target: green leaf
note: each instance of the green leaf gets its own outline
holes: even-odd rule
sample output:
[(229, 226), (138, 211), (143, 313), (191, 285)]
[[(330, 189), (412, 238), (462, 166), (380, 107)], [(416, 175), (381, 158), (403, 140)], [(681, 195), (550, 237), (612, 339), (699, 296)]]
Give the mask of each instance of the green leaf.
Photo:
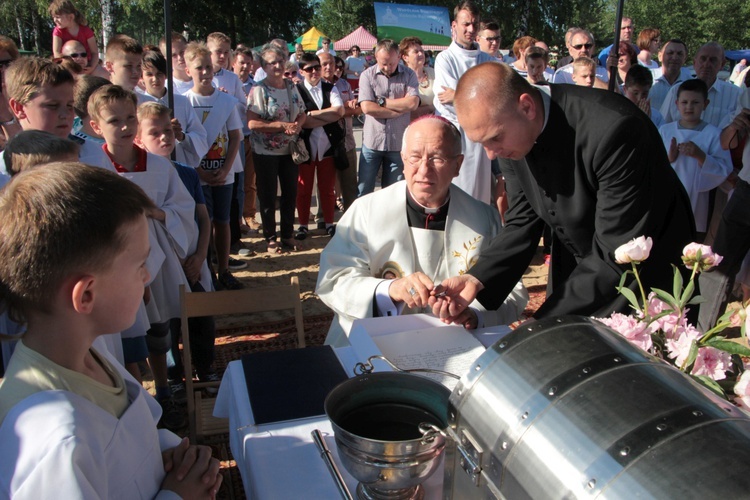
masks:
[(695, 285), (693, 280), (690, 280), (683, 293), (680, 299), (680, 304), (683, 305), (687, 303), (687, 302), (692, 296), (695, 290)]
[(658, 298), (670, 305), (674, 310), (681, 309), (677, 300), (677, 299), (664, 290), (656, 288), (652, 288), (652, 290)]
[(673, 296), (675, 297), (679, 296), (682, 290), (683, 284), (683, 280), (681, 272), (673, 265), (674, 269), (673, 290)]
[(635, 309), (640, 311), (641, 307), (638, 303), (637, 297), (633, 291), (626, 287), (619, 288), (619, 293), (626, 297), (630, 303)]
[(735, 354), (746, 357), (750, 357), (750, 348), (737, 342), (726, 340), (721, 337), (715, 337), (706, 342), (704, 345), (716, 348), (731, 354)]
[(688, 367), (692, 366), (697, 358), (698, 350), (698, 346), (695, 340), (692, 340), (691, 346), (689, 354), (683, 365), (686, 371)]
[(632, 271), (629, 270), (622, 273), (619, 283), (617, 287), (618, 292), (620, 292), (623, 287), (624, 289), (624, 284), (629, 274), (632, 274)]
[(707, 388), (721, 397), (726, 399), (726, 396), (723, 390), (719, 384), (714, 380), (709, 377), (701, 375), (691, 375), (692, 378), (696, 380)]
[(698, 295), (693, 297), (690, 301), (688, 301), (686, 305), (694, 305), (704, 303), (706, 300), (700, 295)]

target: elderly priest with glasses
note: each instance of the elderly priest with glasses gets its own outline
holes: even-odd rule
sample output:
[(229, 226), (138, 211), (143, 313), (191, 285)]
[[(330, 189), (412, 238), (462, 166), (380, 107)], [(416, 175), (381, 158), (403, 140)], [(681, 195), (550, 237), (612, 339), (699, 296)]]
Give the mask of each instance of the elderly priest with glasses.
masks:
[[(458, 174), (463, 160), (460, 131), (446, 119), (430, 115), (414, 121), (405, 131), (401, 154), (404, 164), (405, 180), (356, 200), (339, 222), (335, 236), (322, 252), (317, 287), (318, 296), (336, 313), (325, 344), (344, 346), (353, 321), (360, 318), (430, 312), (429, 298), (440, 291), (438, 284), (447, 277), (465, 273), (473, 266), (480, 251), (502, 230), (497, 210), (474, 199), (451, 182)], [(528, 301), (528, 294), (520, 281), (497, 310), (486, 311), (477, 301), (466, 309), (460, 322), (470, 329), (514, 322), (518, 319)]]

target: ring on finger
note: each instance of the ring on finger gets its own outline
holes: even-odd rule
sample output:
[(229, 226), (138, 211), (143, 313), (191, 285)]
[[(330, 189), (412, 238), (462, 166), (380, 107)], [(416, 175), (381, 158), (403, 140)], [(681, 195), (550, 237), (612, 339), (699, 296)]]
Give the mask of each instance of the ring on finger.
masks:
[(417, 294), (416, 288), (412, 287), (408, 290), (408, 292), (412, 297)]

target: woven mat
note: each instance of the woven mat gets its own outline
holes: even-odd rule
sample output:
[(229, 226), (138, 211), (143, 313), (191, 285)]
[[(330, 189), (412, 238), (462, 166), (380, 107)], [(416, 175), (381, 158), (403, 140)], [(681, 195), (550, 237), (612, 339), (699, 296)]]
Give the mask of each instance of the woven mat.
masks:
[[(245, 354), (255, 352), (291, 349), (297, 347), (297, 338), (294, 317), (283, 320), (269, 323), (246, 325), (232, 328), (218, 329), (216, 333), (215, 352), (215, 370), (222, 375), (226, 366), (229, 362), (239, 359)], [(333, 317), (332, 313), (320, 315), (304, 317), (304, 328), (306, 345), (322, 345), (324, 341)]]

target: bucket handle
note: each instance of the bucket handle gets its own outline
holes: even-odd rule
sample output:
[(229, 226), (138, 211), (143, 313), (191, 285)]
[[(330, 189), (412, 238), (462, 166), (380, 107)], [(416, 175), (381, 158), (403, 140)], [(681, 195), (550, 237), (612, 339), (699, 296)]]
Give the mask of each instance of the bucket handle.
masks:
[(427, 368), (401, 369), (389, 360), (384, 355), (374, 355), (369, 357), (366, 362), (359, 362), (355, 365), (353, 370), (355, 375), (360, 375), (369, 374), (374, 371), (374, 367), (372, 363), (372, 359), (379, 359), (383, 361), (396, 371), (409, 373), (414, 372), (420, 372), (436, 374), (447, 376), (455, 379), (460, 380), (460, 376), (445, 371)]
[(440, 435), (447, 439), (447, 434), (441, 429), (435, 425), (431, 423), (427, 422), (421, 422), (418, 427), (419, 431), (422, 435), (421, 444), (426, 445), (433, 442), (438, 435)]

